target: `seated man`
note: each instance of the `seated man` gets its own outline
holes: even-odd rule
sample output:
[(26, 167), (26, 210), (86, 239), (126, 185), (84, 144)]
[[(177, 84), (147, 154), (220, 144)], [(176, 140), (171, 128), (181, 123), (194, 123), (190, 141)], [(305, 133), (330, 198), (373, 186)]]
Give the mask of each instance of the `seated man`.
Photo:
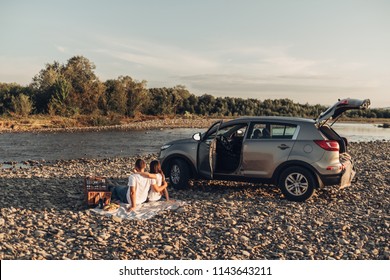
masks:
[[(130, 207), (126, 210), (131, 211), (135, 210), (136, 206), (143, 203), (147, 200), (149, 191), (151, 187), (156, 187), (156, 180), (154, 179), (146, 178), (139, 174), (130, 174), (128, 182), (128, 186), (115, 186), (111, 188), (113, 201), (118, 201), (123, 203), (130, 204)], [(137, 159), (135, 165), (135, 169), (139, 172), (144, 172), (146, 165), (145, 161), (141, 159)]]

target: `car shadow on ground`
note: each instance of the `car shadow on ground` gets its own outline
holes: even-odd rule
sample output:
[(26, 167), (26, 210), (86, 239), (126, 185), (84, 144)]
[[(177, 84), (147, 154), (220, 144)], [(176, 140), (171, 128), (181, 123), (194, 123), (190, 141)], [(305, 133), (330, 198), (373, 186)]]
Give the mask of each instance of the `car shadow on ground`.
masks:
[(213, 198), (213, 196), (230, 198), (229, 197), (239, 200), (243, 200), (255, 198), (256, 199), (272, 199), (277, 200), (284, 199), (278, 187), (271, 184), (258, 184), (243, 182), (219, 181), (213, 181), (195, 180), (190, 182), (189, 186), (187, 191), (197, 194), (204, 194), (205, 199)]
[[(195, 180), (190, 182), (189, 191), (196, 193), (203, 193), (213, 195), (227, 195), (227, 197), (232, 196), (240, 201), (254, 198), (263, 201), (281, 201), (291, 203), (306, 203), (304, 202), (298, 202), (288, 201), (281, 192), (278, 186), (270, 184), (239, 182), (223, 181), (213, 181)], [(314, 195), (305, 202), (316, 202), (320, 203), (322, 202), (326, 203), (336, 199), (337, 200), (348, 198), (348, 188), (341, 189), (337, 186), (329, 186), (321, 188), (317, 188)], [(211, 196), (205, 196), (206, 199)]]

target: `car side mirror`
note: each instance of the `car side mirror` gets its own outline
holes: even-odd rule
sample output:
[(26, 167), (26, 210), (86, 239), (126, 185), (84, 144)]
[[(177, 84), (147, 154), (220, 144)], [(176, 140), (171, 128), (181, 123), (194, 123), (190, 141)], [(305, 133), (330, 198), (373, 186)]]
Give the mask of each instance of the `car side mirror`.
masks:
[(201, 133), (199, 132), (197, 133), (196, 133), (191, 137), (196, 141), (200, 141), (201, 139)]

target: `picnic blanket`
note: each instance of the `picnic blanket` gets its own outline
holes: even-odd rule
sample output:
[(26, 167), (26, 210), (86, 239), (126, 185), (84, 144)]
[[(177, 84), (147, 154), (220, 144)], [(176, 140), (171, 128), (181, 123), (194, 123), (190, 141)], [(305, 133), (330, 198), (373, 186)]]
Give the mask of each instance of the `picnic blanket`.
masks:
[(96, 213), (109, 216), (114, 216), (118, 217), (122, 219), (148, 219), (153, 217), (160, 212), (167, 210), (176, 210), (187, 203), (183, 201), (177, 200), (168, 200), (170, 201), (159, 200), (161, 201), (147, 202), (137, 206), (135, 211), (126, 212), (126, 208), (130, 205), (126, 204), (121, 204), (119, 209), (112, 211), (105, 211), (98, 207), (90, 210)]

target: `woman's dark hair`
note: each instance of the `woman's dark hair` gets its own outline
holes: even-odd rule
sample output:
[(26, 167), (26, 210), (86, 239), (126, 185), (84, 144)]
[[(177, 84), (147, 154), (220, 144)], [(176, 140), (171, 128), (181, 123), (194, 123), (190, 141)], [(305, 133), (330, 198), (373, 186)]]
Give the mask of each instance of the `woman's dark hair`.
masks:
[(150, 173), (157, 174), (157, 173), (161, 174), (163, 181), (165, 181), (165, 177), (163, 172), (159, 161), (157, 160), (153, 160), (150, 164)]

